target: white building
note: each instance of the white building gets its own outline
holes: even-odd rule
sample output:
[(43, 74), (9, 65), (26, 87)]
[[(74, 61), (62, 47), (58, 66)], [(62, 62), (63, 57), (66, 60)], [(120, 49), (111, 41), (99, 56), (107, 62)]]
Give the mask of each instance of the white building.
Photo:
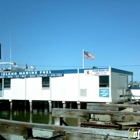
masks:
[(130, 93), (127, 89), (128, 89), (128, 83), (129, 75), (132, 81), (133, 79), (133, 73), (131, 72), (113, 68), (109, 67), (109, 68), (84, 69), (57, 70), (32, 71), (18, 72), (5, 72), (7, 71), (0, 72), (0, 100), (26, 100), (33, 101), (31, 100), (52, 101), (60, 101), (64, 102), (68, 101), (75, 102), (99, 102), (112, 103), (121, 102), (127, 100), (131, 98)]

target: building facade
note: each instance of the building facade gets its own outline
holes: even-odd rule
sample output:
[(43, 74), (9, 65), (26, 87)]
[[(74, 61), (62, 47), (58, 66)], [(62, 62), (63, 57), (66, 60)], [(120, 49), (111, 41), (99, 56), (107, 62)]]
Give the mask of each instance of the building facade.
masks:
[(129, 77), (133, 80), (133, 73), (131, 72), (110, 67), (108, 68), (83, 69), (77, 69), (55, 70), (32, 71), (16, 72), (6, 71), (0, 72), (0, 100), (10, 100), (8, 101), (17, 100), (27, 100), (31, 101), (35, 100), (46, 101), (59, 101), (64, 102), (68, 101), (73, 102), (97, 102), (112, 103), (121, 102), (127, 100), (131, 98), (129, 92), (126, 90), (128, 89)]

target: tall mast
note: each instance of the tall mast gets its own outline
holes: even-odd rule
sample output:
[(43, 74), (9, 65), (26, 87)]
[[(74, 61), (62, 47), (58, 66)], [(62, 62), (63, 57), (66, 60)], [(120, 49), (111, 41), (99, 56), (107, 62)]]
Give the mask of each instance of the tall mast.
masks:
[(11, 69), (11, 33), (9, 33), (9, 37), (10, 47), (10, 71)]

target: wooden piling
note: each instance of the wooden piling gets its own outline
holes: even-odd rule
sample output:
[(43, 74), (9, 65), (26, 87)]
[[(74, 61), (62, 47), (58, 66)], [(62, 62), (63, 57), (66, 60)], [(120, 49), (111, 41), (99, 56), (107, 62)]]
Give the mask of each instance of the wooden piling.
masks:
[(63, 104), (63, 108), (66, 108), (66, 102), (63, 101), (62, 104)]
[(29, 101), (30, 107), (30, 112), (32, 112), (32, 100)]
[(54, 117), (54, 124), (59, 126), (60, 124), (60, 117)]
[(13, 105), (12, 101), (10, 101), (10, 120), (12, 120), (12, 109)]
[(49, 105), (49, 113), (53, 112), (52, 111), (52, 102), (50, 101), (48, 101)]
[(81, 109), (81, 105), (80, 102), (77, 102), (77, 108), (80, 109)]
[(26, 105), (27, 107), (26, 103), (26, 99), (24, 102), (24, 112), (26, 115)]
[(12, 111), (13, 103), (14, 102), (10, 101), (10, 113)]

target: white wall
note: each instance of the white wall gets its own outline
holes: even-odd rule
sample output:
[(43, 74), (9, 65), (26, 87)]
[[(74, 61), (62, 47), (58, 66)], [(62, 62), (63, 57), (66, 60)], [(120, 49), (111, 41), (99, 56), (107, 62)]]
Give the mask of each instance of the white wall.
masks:
[(78, 74), (65, 74), (64, 77), (59, 77), (51, 78), (51, 100), (64, 101), (78, 101)]
[[(47, 92), (47, 90), (49, 90), (47, 87), (46, 90), (45, 89), (45, 88), (42, 88), (42, 78), (41, 77), (38, 77), (34, 78), (27, 78), (26, 81), (26, 99), (31, 100), (47, 100), (47, 93), (49, 97), (49, 92)], [(43, 92), (42, 93), (42, 89), (44, 89)], [(45, 92), (46, 91), (46, 95), (45, 97)]]
[(64, 78), (65, 81), (63, 82), (65, 83), (64, 87), (65, 93), (65, 101), (78, 101), (78, 95), (79, 97), (78, 93), (79, 95), (78, 79), (78, 74), (66, 74)]
[(51, 100), (62, 101), (75, 101), (92, 102), (111, 102), (111, 97), (106, 98), (100, 97), (99, 96), (99, 76), (89, 75), (84, 74), (86, 73), (80, 73), (78, 76), (78, 72), (77, 74), (65, 74), (64, 77), (59, 77), (51, 78)]
[(118, 73), (116, 73), (112, 72), (111, 75), (111, 91), (112, 101), (114, 102), (118, 102), (120, 97), (119, 97), (121, 90), (119, 87), (119, 78)]
[(85, 89), (87, 89), (85, 94), (84, 95), (81, 91), (80, 96), (80, 101), (97, 102), (110, 102), (111, 100), (111, 98), (109, 97), (99, 97), (99, 88), (100, 90), (99, 85), (99, 76), (91, 75), (86, 75), (84, 74), (80, 76), (80, 90)]
[[(113, 97), (113, 102), (117, 102), (121, 99), (125, 99), (123, 97), (121, 98), (119, 97), (127, 87), (127, 76), (120, 75), (117, 73), (113, 73), (112, 71), (111, 81), (112, 89), (111, 91), (112, 95), (112, 99), (110, 95), (110, 97), (99, 97), (99, 76), (92, 75), (88, 75), (84, 73), (76, 74), (65, 74), (64, 77), (56, 77), (50, 78), (50, 88), (42, 88), (42, 79), (41, 77), (31, 78), (26, 78), (26, 85), (25, 83), (25, 79), (11, 79), (11, 89), (4, 90), (4, 99), (9, 99), (25, 100), (25, 98), (28, 100), (39, 100), (66, 101), (73, 101), (94, 102), (111, 102)], [(26, 91), (25, 89), (26, 86)]]
[(4, 99), (6, 99), (11, 100), (9, 99), (16, 100), (26, 100), (24, 99), (29, 100), (50, 100), (50, 88), (42, 88), (42, 79), (41, 77), (37, 77), (35, 78), (26, 78), (26, 80), (24, 79), (11, 79), (11, 88), (9, 89), (4, 89)]
[(11, 89), (4, 89), (3, 94), (3, 99), (7, 100), (5, 99), (10, 100), (12, 99)]
[(26, 100), (41, 100), (64, 101), (71, 101), (98, 102), (110, 102), (110, 98), (103, 98), (99, 97), (99, 76), (89, 75), (87, 75), (84, 73), (77, 74), (79, 73), (76, 74), (65, 74), (64, 77), (56, 77), (50, 78), (50, 88), (42, 88), (42, 78), (40, 77), (31, 78), (21, 79), (11, 79), (11, 89), (5, 90), (4, 91), (4, 99), (9, 99), (25, 100), (26, 97)]
[[(42, 88), (41, 99), (43, 100), (48, 100), (48, 102), (51, 98), (50, 93), (50, 88)], [(42, 98), (43, 98), (44, 99), (42, 99)]]
[(25, 80), (23, 79), (11, 79), (11, 88), (9, 89), (4, 89), (4, 99), (8, 99), (11, 100), (9, 99), (21, 100), (25, 99)]
[(64, 93), (65, 89), (64, 91), (65, 87), (64, 89), (65, 82), (64, 77), (54, 77), (52, 78), (51, 78), (50, 82), (51, 88), (50, 89), (51, 97), (50, 95), (50, 100), (63, 101), (65, 98), (65, 91)]
[[(111, 86), (112, 91), (111, 89), (112, 97), (112, 102), (115, 102), (124, 101), (124, 97), (120, 97), (120, 95), (122, 95), (126, 94), (125, 90), (127, 89), (128, 85), (128, 76), (126, 75), (124, 75), (117, 73), (112, 72), (111, 75), (111, 82), (112, 88)], [(129, 98), (127, 96), (126, 95), (125, 99)]]
[[(80, 75), (80, 101), (97, 101), (99, 96), (98, 97), (99, 89), (99, 78), (98, 76), (88, 75), (82, 74), (84, 75)], [(83, 91), (85, 88), (85, 92)]]

